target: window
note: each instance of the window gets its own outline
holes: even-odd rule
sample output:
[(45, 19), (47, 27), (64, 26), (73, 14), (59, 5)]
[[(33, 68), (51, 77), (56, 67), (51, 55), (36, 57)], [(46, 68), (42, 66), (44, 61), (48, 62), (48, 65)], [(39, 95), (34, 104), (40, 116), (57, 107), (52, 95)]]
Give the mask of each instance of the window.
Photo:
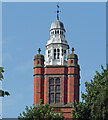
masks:
[(55, 30), (55, 35), (57, 33)]
[(60, 78), (50, 78), (49, 81), (49, 102), (50, 104), (55, 103), (53, 104), (60, 103)]
[(56, 95), (56, 103), (60, 103), (60, 94), (58, 92)]
[(62, 34), (63, 36), (63, 32), (62, 30)]
[(57, 30), (57, 34), (59, 34), (59, 30)]
[(50, 95), (50, 102), (53, 103), (54, 103), (54, 94), (52, 92)]
[(61, 58), (60, 57), (60, 51), (61, 50), (57, 49), (57, 59)]
[(66, 50), (64, 50), (65, 55), (66, 54)]
[(48, 58), (50, 56), (51, 50), (48, 50)]
[(73, 63), (73, 60), (71, 60), (71, 63)]
[(60, 49), (58, 48), (59, 49), (54, 49), (54, 59), (60, 59)]
[(63, 48), (62, 50), (62, 57), (63, 55)]
[(39, 60), (38, 59), (37, 64), (39, 64)]
[(54, 49), (54, 59), (56, 59), (56, 49)]
[(60, 85), (57, 85), (56, 88), (56, 92), (60, 92)]

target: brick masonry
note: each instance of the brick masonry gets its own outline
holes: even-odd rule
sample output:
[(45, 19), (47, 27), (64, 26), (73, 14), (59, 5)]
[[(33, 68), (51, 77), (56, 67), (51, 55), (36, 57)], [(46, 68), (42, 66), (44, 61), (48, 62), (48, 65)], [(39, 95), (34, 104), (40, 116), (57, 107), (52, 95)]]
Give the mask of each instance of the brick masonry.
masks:
[(79, 72), (80, 71), (77, 59), (68, 59), (67, 64), (67, 66), (49, 66), (44, 67), (44, 56), (43, 59), (34, 59), (34, 104), (38, 104), (40, 103), (40, 99), (42, 99), (43, 103), (49, 103), (49, 78), (52, 77), (60, 77), (61, 83), (60, 81), (61, 91), (61, 98), (59, 106), (55, 108), (56, 111), (63, 111), (63, 113), (66, 119), (72, 119), (71, 113), (72, 109), (71, 107), (60, 107), (60, 106), (67, 105), (71, 105), (75, 100), (78, 101), (79, 101), (79, 81), (80, 77)]

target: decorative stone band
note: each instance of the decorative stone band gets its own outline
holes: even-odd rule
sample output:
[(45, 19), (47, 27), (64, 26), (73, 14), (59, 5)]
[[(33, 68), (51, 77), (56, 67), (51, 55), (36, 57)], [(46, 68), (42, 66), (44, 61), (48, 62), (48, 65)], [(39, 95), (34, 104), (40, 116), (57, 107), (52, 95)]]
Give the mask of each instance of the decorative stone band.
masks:
[[(59, 84), (62, 85), (79, 85), (75, 83), (71, 83), (69, 84)], [(34, 86), (42, 85), (43, 86), (50, 85), (48, 84), (45, 85), (41, 84), (34, 84)]]
[(48, 65), (44, 68), (55, 68), (60, 67), (58, 68), (65, 67), (67, 68), (67, 65)]
[[(50, 92), (34, 92), (34, 94), (48, 94)], [(69, 93), (73, 93), (78, 94), (78, 92), (72, 91), (68, 92), (59, 92), (62, 93), (66, 93), (64, 94)]]
[(69, 49), (69, 45), (66, 43), (67, 44), (61, 43), (51, 43), (46, 46), (52, 45), (56, 45), (54, 44), (60, 45), (58, 44), (68, 46), (68, 50)]
[(33, 69), (38, 68), (44, 68), (44, 65), (38, 64), (39, 65), (35, 64), (33, 68)]
[(59, 73), (61, 74), (57, 73), (59, 74), (35, 74), (32, 76), (39, 75), (45, 75), (43, 76), (48, 75), (72, 75), (72, 77), (75, 77), (79, 74), (63, 74)]

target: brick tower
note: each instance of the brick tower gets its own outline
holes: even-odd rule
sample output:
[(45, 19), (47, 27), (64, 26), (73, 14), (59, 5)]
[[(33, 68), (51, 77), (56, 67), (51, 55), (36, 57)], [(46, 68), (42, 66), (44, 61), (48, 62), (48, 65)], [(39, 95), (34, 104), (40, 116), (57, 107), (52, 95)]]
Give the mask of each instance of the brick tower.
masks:
[(34, 56), (34, 104), (36, 104), (36, 105), (40, 103), (40, 99), (42, 99), (43, 103), (43, 104), (47, 103), (51, 105), (55, 108), (56, 111), (63, 111), (64, 117), (67, 118), (72, 118), (71, 114), (72, 108), (71, 104), (76, 100), (77, 101), (79, 101), (79, 83), (80, 75), (79, 73), (80, 69), (78, 63), (78, 57), (74, 52), (74, 48), (72, 48), (72, 52), (70, 55), (69, 50), (69, 46), (66, 40), (65, 39), (65, 31), (63, 23), (59, 20), (59, 10), (57, 10), (57, 20), (51, 24), (50, 33), (50, 41), (49, 39), (46, 45), (45, 61), (44, 58), (45, 57), (41, 54), (40, 53), (40, 49), (39, 47), (38, 54)]

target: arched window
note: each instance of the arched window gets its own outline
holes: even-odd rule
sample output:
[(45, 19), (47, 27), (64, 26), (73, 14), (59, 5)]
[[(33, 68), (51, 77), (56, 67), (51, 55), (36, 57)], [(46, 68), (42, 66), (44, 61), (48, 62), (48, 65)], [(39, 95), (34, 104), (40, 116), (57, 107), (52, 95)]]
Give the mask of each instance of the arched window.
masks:
[(55, 29), (55, 35), (57, 33)]
[(64, 54), (66, 54), (66, 50), (64, 50)]
[(73, 63), (73, 60), (71, 60), (71, 63)]
[(54, 84), (54, 79), (52, 77), (49, 82), (51, 83), (49, 84)]
[(48, 58), (50, 56), (51, 50), (48, 50)]
[(38, 59), (37, 64), (39, 64), (39, 60)]
[(56, 33), (59, 34), (59, 30), (58, 29)]
[(63, 32), (62, 30), (62, 34), (63, 36)]
[(60, 78), (50, 78), (49, 81), (49, 103), (51, 104), (52, 103), (56, 103), (54, 104), (59, 103), (60, 103)]
[(60, 78), (56, 78), (56, 84), (60, 84)]
[(57, 59), (61, 58), (60, 57), (60, 49), (57, 49)]
[(56, 49), (54, 49), (54, 59), (56, 59)]
[(63, 48), (62, 50), (62, 57), (63, 55)]

